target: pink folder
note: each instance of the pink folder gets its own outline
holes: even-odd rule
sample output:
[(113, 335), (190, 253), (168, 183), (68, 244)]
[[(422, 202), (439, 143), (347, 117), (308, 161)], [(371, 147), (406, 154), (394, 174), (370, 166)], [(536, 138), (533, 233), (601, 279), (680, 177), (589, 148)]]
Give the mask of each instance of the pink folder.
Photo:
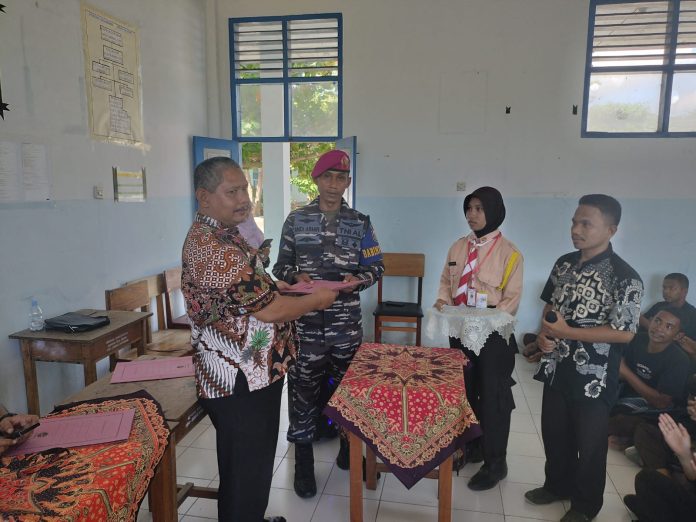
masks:
[(363, 281), (352, 281), (348, 282), (338, 281), (314, 280), (312, 283), (304, 282), (297, 283), (284, 290), (281, 290), (282, 293), (288, 293), (309, 294), (313, 293), (320, 288), (328, 288), (334, 290), (340, 290), (357, 286), (365, 282)]
[(30, 437), (19, 445), (12, 448), (7, 454), (12, 456), (38, 452), (53, 448), (67, 448), (120, 441), (128, 439), (136, 410), (130, 409), (120, 411), (61, 417), (50, 417), (41, 419), (38, 427), (32, 431)]
[(118, 362), (111, 378), (110, 383), (119, 383), (166, 379), (190, 376), (194, 376), (194, 368), (191, 355), (186, 357), (172, 357), (159, 359), (145, 360), (138, 360), (131, 362)]

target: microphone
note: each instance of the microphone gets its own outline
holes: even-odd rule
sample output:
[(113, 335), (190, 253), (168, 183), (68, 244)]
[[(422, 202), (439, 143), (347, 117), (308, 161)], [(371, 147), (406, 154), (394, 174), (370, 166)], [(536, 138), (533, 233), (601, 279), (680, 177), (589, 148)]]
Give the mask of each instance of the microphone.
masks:
[[(550, 323), (554, 323), (558, 321), (558, 317), (556, 312), (552, 310), (548, 310), (550, 311), (547, 311), (544, 317), (545, 320)], [(557, 344), (558, 344), (559, 340), (555, 338), (551, 338), (547, 336), (547, 339), (553, 341)]]

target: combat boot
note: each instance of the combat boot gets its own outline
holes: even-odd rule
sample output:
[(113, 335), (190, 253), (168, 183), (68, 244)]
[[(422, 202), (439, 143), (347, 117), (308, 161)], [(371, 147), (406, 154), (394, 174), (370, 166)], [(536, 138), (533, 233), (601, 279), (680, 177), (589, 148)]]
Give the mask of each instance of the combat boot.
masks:
[[(350, 447), (349, 440), (341, 434), (339, 439), (340, 445), (338, 454), (336, 459), (336, 463), (339, 468), (343, 470), (350, 470)], [(366, 481), (366, 460), (363, 455), (362, 462), (362, 477), (363, 481)], [(378, 480), (381, 476), (381, 473), (377, 472), (376, 477)]]
[(314, 472), (314, 465), (313, 448), (311, 443), (295, 443), (295, 465), (294, 488), (297, 495), (302, 498), (310, 498), (315, 496), (317, 491), (316, 482)]

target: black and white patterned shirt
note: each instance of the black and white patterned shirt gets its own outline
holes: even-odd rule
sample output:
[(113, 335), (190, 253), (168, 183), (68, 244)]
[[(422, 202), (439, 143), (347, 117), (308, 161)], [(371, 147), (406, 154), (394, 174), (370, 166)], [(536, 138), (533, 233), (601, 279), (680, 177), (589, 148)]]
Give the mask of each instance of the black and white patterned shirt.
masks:
[[(589, 328), (608, 325), (615, 330), (637, 332), (643, 288), (643, 283), (636, 271), (615, 253), (610, 244), (607, 250), (580, 265), (581, 252), (577, 251), (564, 255), (557, 260), (540, 297), (563, 316), (570, 327)], [(623, 344), (593, 343), (559, 338), (559, 345), (552, 353), (542, 356), (535, 378), (564, 392), (573, 398), (599, 398), (611, 405), (616, 400), (619, 368)]]

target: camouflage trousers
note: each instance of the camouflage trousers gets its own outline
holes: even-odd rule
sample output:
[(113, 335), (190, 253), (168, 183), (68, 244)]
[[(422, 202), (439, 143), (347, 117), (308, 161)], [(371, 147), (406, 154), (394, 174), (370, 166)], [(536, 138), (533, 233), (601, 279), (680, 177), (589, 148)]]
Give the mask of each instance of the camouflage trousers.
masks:
[(321, 389), (329, 376), (334, 382), (334, 387), (338, 385), (345, 374), (354, 355), (361, 343), (361, 337), (349, 339), (345, 342), (336, 343), (329, 347), (310, 343), (301, 342), (296, 362), (288, 371), (288, 394), (289, 426), (287, 434), (287, 441), (295, 443), (311, 443), (314, 439), (317, 419), (325, 405), (320, 399)]

